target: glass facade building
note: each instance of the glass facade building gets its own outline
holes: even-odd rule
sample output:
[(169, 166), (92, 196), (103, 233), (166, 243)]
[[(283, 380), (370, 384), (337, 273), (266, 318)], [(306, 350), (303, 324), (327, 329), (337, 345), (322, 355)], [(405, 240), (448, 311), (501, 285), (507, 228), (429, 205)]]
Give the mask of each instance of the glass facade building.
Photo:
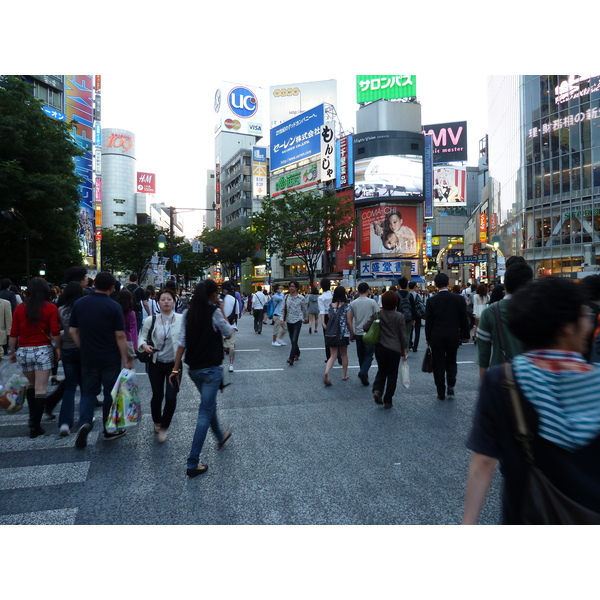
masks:
[[(600, 264), (595, 251), (600, 249), (600, 76), (535, 75), (514, 77), (491, 77), (489, 82), (490, 100), (490, 168), (493, 208), (501, 214), (504, 254), (522, 254), (538, 275), (557, 274), (568, 276)], [(494, 112), (494, 100), (504, 97), (504, 113)]]

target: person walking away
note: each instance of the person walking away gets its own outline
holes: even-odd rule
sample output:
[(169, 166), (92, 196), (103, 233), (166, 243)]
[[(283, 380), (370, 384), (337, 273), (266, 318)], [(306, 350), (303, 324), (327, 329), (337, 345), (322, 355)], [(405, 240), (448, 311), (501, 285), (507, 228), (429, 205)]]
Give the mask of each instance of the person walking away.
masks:
[[(331, 282), (329, 278), (324, 278), (320, 281), (322, 292), (319, 297), (318, 302), (321, 325), (323, 333), (325, 345), (326, 363), (330, 357), (330, 349), (326, 342), (325, 335), (326, 324), (328, 320), (329, 308), (332, 300), (333, 294), (331, 291)], [(340, 361), (341, 363), (341, 356)]]
[(10, 288), (13, 282), (9, 279), (5, 278), (0, 280), (0, 299), (4, 299), (9, 301), (11, 306), (11, 311), (13, 314), (18, 304), (17, 296)]
[(274, 325), (272, 346), (282, 346), (288, 344), (282, 339), (285, 335), (285, 324), (282, 320), (283, 303), (285, 299), (282, 289), (282, 285), (277, 283), (274, 287), (274, 292), (272, 298), (274, 307), (272, 320)]
[(324, 377), (324, 384), (331, 387), (332, 383), (329, 374), (339, 354), (341, 356), (342, 368), (342, 380), (345, 381), (348, 379), (347, 371), (348, 367), (348, 361), (347, 348), (350, 342), (354, 340), (353, 323), (353, 314), (350, 305), (347, 301), (345, 289), (343, 286), (337, 286), (334, 291), (329, 310), (329, 317), (327, 326), (330, 330), (336, 322), (342, 338), (338, 341), (331, 338), (331, 331), (326, 331), (326, 340), (330, 347), (330, 357), (327, 362)]
[(128, 353), (131, 358), (135, 358), (135, 350), (138, 346), (138, 330), (137, 319), (134, 307), (134, 302), (133, 295), (127, 289), (123, 289), (118, 294), (116, 298), (117, 303), (121, 306), (124, 317), (124, 323)]
[(399, 301), (397, 310), (403, 313), (405, 318), (406, 332), (406, 345), (408, 347), (412, 333), (412, 329), (416, 319), (414, 296), (407, 291), (408, 281), (406, 277), (399, 278), (398, 284), (400, 288), (397, 292), (399, 297)]
[(300, 352), (298, 341), (302, 325), (308, 323), (308, 316), (305, 298), (298, 293), (299, 287), (298, 282), (294, 280), (289, 283), (289, 290), (283, 304), (283, 319), (290, 338), (290, 354), (287, 363), (292, 367), (295, 361), (299, 360)]
[(192, 478), (207, 472), (208, 465), (198, 463), (209, 426), (218, 441), (218, 447), (222, 448), (231, 435), (231, 428), (222, 433), (217, 416), (216, 402), (217, 394), (223, 378), (222, 362), (223, 358), (223, 339), (231, 335), (235, 331), (227, 320), (223, 302), (219, 301), (217, 284), (210, 278), (199, 283), (195, 289), (189, 310), (184, 314), (173, 368), (169, 377), (170, 384), (179, 386), (181, 376), (181, 364), (184, 353), (189, 376), (200, 393), (200, 401), (196, 426), (188, 459), (186, 473), (188, 477)]
[(37, 277), (29, 280), (24, 302), (16, 306), (13, 316), (9, 338), (10, 362), (18, 362), (28, 382), (27, 395), (29, 410), (30, 438), (36, 438), (44, 434), (45, 430), (40, 426), (44, 410), (49, 377), (54, 363), (60, 360), (60, 329), (57, 306), (50, 302), (50, 290), (48, 284), (44, 279)]
[(229, 323), (233, 328), (233, 333), (222, 341), (226, 353), (229, 357), (229, 361), (228, 372), (233, 372), (235, 367), (233, 367), (235, 356), (235, 339), (237, 331), (237, 321), (240, 314), (240, 307), (237, 298), (235, 297), (232, 284), (228, 281), (227, 281), (222, 284), (222, 289), (224, 308), (225, 313)]
[(12, 325), (12, 310), (10, 302), (11, 301), (0, 298), (0, 361), (3, 358), (4, 354), (8, 349), (8, 338)]
[(112, 403), (111, 391), (120, 373), (122, 363), (126, 369), (134, 369), (134, 360), (128, 355), (122, 307), (110, 297), (116, 281), (112, 273), (102, 272), (97, 275), (95, 282), (95, 291), (77, 300), (73, 305), (69, 322), (70, 333), (75, 343), (80, 348), (81, 366), (81, 390), (79, 427), (75, 443), (75, 448), (82, 449), (86, 447), (88, 435), (93, 430), (94, 412), (97, 397), (103, 390), (103, 422), (104, 438), (107, 442), (125, 436), (125, 430), (107, 434), (105, 427)]
[(425, 309), (425, 305), (417, 288), (417, 283), (413, 281), (408, 282), (409, 293), (413, 296), (415, 309), (415, 320), (409, 337), (408, 350), (412, 349), (414, 353), (417, 352), (420, 339), (420, 335), (422, 324), (422, 318), (417, 311), (417, 305), (422, 305), (423, 312)]
[[(377, 359), (378, 368), (372, 390), (374, 400), (378, 404), (382, 404), (386, 410), (393, 407), (393, 398), (397, 385), (398, 374), (401, 358), (407, 359), (408, 353), (406, 338), (406, 325), (404, 315), (397, 311), (399, 296), (397, 292), (389, 291), (382, 295), (382, 308), (379, 314), (380, 336), (379, 341), (375, 347), (375, 355)], [(368, 331), (376, 317), (374, 313), (367, 321), (363, 327), (364, 331)]]
[(262, 332), (264, 313), (264, 307), (267, 301), (266, 295), (262, 292), (262, 287), (258, 286), (256, 291), (251, 297), (251, 305), (253, 313), (254, 319), (254, 329), (255, 333), (259, 334), (263, 333)]
[[(174, 368), (176, 352), (184, 315), (175, 312), (175, 295), (172, 290), (164, 289), (157, 294), (157, 299), (160, 310), (160, 314), (147, 317), (144, 321), (139, 339), (139, 345), (138, 350), (146, 352), (152, 355), (151, 362), (147, 364), (148, 368), (148, 376), (152, 391), (151, 405), (151, 412), (154, 425), (154, 431), (158, 436), (158, 442), (163, 443), (167, 438), (167, 433), (176, 409), (177, 402), (178, 386), (169, 384), (169, 377)], [(162, 407), (164, 398), (164, 410)]]
[(145, 309), (146, 314), (150, 314), (150, 310), (144, 290), (137, 284), (138, 278), (137, 273), (131, 273), (129, 278), (130, 282), (125, 288), (133, 294), (134, 303), (134, 310), (135, 312), (138, 331), (141, 329), (143, 312)]
[(309, 334), (312, 334), (312, 332), (318, 333), (319, 309), (319, 293), (317, 287), (313, 285), (311, 289), (311, 293), (307, 297), (307, 307), (309, 318)]
[[(494, 365), (503, 364), (506, 360), (510, 360), (523, 352), (523, 345), (510, 331), (507, 324), (511, 308), (511, 298), (516, 291), (529, 283), (533, 278), (533, 272), (530, 266), (523, 262), (518, 262), (509, 267), (505, 274), (505, 288), (507, 293), (504, 298), (497, 303), (497, 307), (493, 306), (483, 312), (477, 330), (477, 344), (480, 381), (482, 381), (487, 369)], [(504, 339), (504, 353), (501, 348), (501, 339)], [(496, 311), (499, 311), (500, 331), (498, 327), (498, 317)]]
[[(600, 514), (600, 403), (597, 398), (600, 387), (600, 367), (586, 362), (582, 354), (593, 322), (581, 286), (564, 277), (548, 276), (524, 285), (510, 299), (511, 307), (508, 317), (508, 327), (524, 346), (526, 352), (515, 357), (511, 363), (513, 378), (519, 390), (524, 417), (530, 432), (535, 464), (558, 490), (587, 509)], [(504, 365), (496, 365), (488, 369), (481, 384), (472, 427), (465, 446), (473, 452), (467, 477), (463, 524), (477, 524), (498, 462), (503, 479), (501, 523), (506, 524), (524, 524), (523, 504), (527, 491), (525, 485), (529, 467), (521, 443), (515, 434), (514, 415), (510, 398), (504, 384)]]
[(70, 333), (69, 323), (72, 307), (76, 301), (84, 296), (84, 291), (79, 282), (71, 280), (64, 289), (64, 297), (62, 306), (58, 309), (61, 332), (61, 355), (64, 373), (64, 388), (58, 422), (59, 426), (59, 436), (64, 437), (69, 435), (74, 425), (75, 411), (75, 395), (78, 384), (81, 390), (81, 362), (80, 351)]
[(469, 336), (468, 321), (464, 299), (460, 295), (452, 294), (448, 288), (449, 278), (445, 273), (439, 273), (434, 277), (434, 282), (439, 291), (436, 295), (429, 298), (426, 304), (425, 331), (426, 343), (431, 347), (434, 379), (439, 400), (445, 400), (446, 390), (446, 381), (448, 386), (448, 395), (453, 395), (457, 376), (457, 354), (460, 338), (468, 342)]
[(477, 334), (477, 330), (483, 311), (487, 308), (488, 302), (488, 292), (486, 284), (480, 283), (477, 287), (475, 295), (472, 297), (473, 309), (474, 329), (472, 333), (472, 339), (475, 344), (476, 342)]
[(375, 345), (365, 344), (363, 340), (364, 332), (363, 326), (371, 316), (378, 312), (379, 308), (377, 303), (374, 299), (367, 297), (371, 287), (365, 282), (358, 283), (358, 298), (352, 301), (350, 305), (353, 317), (353, 328), (359, 365), (359, 370), (358, 377), (364, 386), (369, 386), (368, 372), (371, 366), (375, 349)]

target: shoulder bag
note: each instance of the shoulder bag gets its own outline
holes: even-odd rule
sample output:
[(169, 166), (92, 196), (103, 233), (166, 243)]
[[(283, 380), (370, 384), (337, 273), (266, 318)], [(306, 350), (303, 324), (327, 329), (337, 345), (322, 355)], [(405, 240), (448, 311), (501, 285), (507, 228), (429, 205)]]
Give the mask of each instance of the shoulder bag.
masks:
[(522, 523), (530, 525), (600, 525), (600, 514), (594, 512), (571, 499), (555, 487), (540, 469), (536, 467), (531, 446), (534, 435), (529, 431), (525, 419), (522, 404), (521, 395), (514, 380), (511, 364), (507, 362), (504, 366), (504, 386), (508, 389), (515, 421), (515, 437), (522, 445), (528, 468), (526, 483), (524, 489), (521, 509), (522, 515)]
[[(135, 349), (136, 356), (140, 362), (146, 364), (152, 362), (152, 357), (153, 355), (145, 351)], [(148, 344), (148, 340), (151, 340), (152, 334), (154, 327), (156, 319), (156, 315), (153, 314), (150, 328), (145, 343)]]
[(376, 312), (372, 323), (368, 331), (364, 334), (362, 339), (363, 343), (370, 345), (375, 345), (379, 342), (380, 332), (380, 323), (379, 312)]

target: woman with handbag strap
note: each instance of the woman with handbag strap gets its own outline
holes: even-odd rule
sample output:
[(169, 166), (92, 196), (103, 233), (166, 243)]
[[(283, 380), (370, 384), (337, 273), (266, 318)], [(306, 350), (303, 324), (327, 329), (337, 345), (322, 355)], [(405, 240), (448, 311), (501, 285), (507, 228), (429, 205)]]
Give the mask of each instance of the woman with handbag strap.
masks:
[[(155, 316), (154, 327), (152, 327), (153, 315), (145, 318), (139, 339), (140, 343), (138, 349), (152, 355), (152, 360), (148, 363), (148, 375), (152, 390), (151, 411), (154, 424), (154, 432), (158, 434), (158, 440), (161, 444), (166, 441), (168, 429), (176, 408), (178, 387), (169, 384), (168, 379), (173, 369), (183, 315), (175, 312), (175, 293), (169, 289), (164, 289), (159, 291), (156, 297), (161, 312)], [(151, 339), (147, 338), (151, 330)]]
[(393, 398), (396, 388), (401, 358), (407, 359), (408, 353), (406, 335), (406, 328), (404, 315), (396, 310), (399, 300), (398, 293), (389, 290), (382, 295), (382, 310), (371, 317), (363, 327), (364, 331), (369, 331), (374, 320), (378, 314), (380, 329), (380, 337), (375, 349), (375, 354), (377, 361), (378, 369), (373, 386), (373, 397), (376, 404), (384, 404), (384, 408), (389, 409), (393, 406)]
[[(546, 277), (525, 285), (510, 298), (509, 329), (524, 345), (526, 352), (512, 359), (512, 371), (521, 400), (523, 419), (532, 438), (528, 441), (535, 466), (556, 489), (589, 511), (600, 513), (600, 404), (598, 393), (600, 386), (600, 367), (586, 362), (582, 355), (588, 333), (592, 324), (580, 286), (570, 280), (559, 277)], [(466, 445), (473, 451), (467, 482), (463, 524), (474, 524), (478, 521), (497, 462), (503, 475), (502, 520), (504, 524), (544, 523), (542, 504), (538, 504), (538, 521), (530, 519), (532, 502), (540, 500), (531, 484), (531, 467), (521, 442), (515, 435), (515, 418), (503, 365), (496, 365), (487, 371), (482, 381), (472, 429)]]

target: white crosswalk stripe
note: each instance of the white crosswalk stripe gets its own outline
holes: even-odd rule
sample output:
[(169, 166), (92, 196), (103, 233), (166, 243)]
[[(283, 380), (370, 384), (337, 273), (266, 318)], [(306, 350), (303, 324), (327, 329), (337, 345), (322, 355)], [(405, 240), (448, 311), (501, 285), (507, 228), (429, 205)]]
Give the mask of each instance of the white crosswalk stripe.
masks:
[(65, 509), (52, 510), (6, 515), (0, 515), (0, 524), (5, 525), (73, 525), (78, 512), (78, 508), (69, 508)]
[(4, 490), (65, 484), (66, 483), (79, 483), (86, 480), (90, 465), (90, 461), (83, 461), (81, 462), (28, 466), (30, 467), (8, 468), (0, 469), (0, 490)]

